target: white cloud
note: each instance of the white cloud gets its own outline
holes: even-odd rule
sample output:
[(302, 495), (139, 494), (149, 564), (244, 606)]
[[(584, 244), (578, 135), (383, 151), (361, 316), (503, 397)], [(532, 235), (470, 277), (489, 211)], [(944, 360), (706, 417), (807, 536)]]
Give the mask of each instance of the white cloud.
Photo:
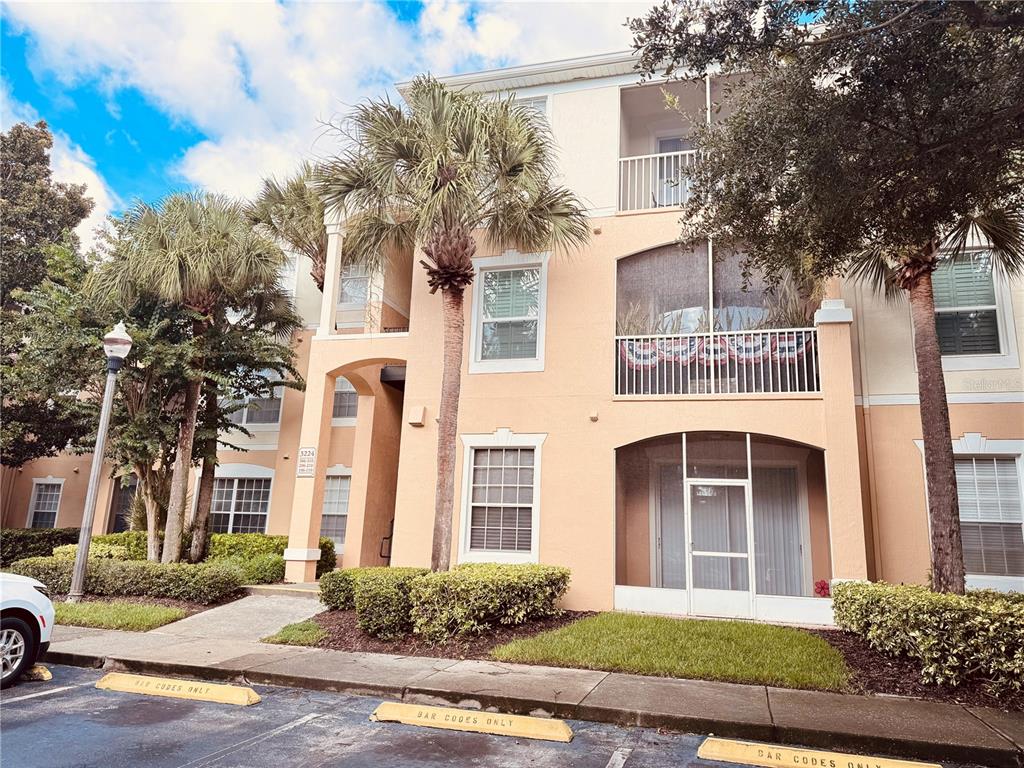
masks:
[[(95, 203), (91, 213), (75, 230), (85, 250), (95, 243), (96, 229), (103, 226), (108, 214), (121, 207), (121, 202), (97, 170), (95, 161), (64, 133), (60, 131), (53, 131), (53, 146), (50, 153), (52, 174), (55, 181), (67, 183), (86, 184), (87, 194)], [(8, 83), (0, 80), (0, 115), (2, 119), (0, 126), (5, 132), (13, 124), (19, 122), (36, 123), (41, 117), (31, 105), (19, 102), (13, 99)]]
[(344, 112), (361, 99), (386, 93), (394, 83), (426, 69), (436, 74), (619, 50), (629, 46), (625, 17), (646, 11), (650, 1), (609, 3), (577, 2), (461, 3), (450, 0), (427, 0), (417, 24), (401, 23), (385, 5), (365, 0), (345, 3), (245, 4), (77, 4), (7, 3), (7, 16), (33, 36), (32, 67), (50, 72), (68, 85), (94, 81), (114, 102), (118, 89), (136, 88), (172, 119), (191, 123), (208, 137), (187, 151), (176, 169), (187, 183), (239, 195), (253, 194), (264, 175), (288, 173), (302, 157), (330, 153), (335, 141), (323, 138), (322, 122)]

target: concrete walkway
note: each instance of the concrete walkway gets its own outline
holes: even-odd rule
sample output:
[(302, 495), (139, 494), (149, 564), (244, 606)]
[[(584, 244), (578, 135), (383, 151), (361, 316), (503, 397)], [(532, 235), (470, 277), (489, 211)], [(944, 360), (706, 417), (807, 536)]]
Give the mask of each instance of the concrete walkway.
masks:
[(193, 638), (216, 638), (246, 641), (256, 641), (274, 634), (287, 624), (303, 621), (327, 609), (318, 601), (305, 596), (288, 596), (280, 594), (262, 596), (248, 596), (221, 606), (214, 607), (151, 631), (147, 634), (174, 635)]
[[(247, 639), (195, 635), (158, 630), (144, 633), (57, 627), (47, 659), (58, 663), (223, 680), (232, 680), (370, 695), (418, 703), (432, 703), (648, 727), (871, 754), (887, 754), (921, 759), (1016, 768), (1024, 768), (1024, 714), (893, 697), (847, 695), (489, 662), (346, 652), (263, 644), (251, 639), (265, 630), (247, 631)], [(243, 623), (266, 625), (263, 619), (249, 613)], [(311, 614), (319, 609), (308, 598), (299, 598)], [(264, 603), (247, 603), (250, 611), (260, 612)], [(248, 598), (234, 605), (270, 597)]]

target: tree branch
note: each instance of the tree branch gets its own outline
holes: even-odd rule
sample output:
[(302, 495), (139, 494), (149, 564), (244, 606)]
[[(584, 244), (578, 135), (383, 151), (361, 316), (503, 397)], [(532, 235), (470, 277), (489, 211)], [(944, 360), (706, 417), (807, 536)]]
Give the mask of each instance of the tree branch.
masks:
[(908, 8), (890, 19), (875, 25), (830, 36), (826, 36), (808, 40), (798, 43), (796, 47), (810, 47), (830, 44), (848, 38), (866, 34), (880, 30), (890, 26), (911, 14), (919, 8), (925, 5), (924, 0), (919, 0)]

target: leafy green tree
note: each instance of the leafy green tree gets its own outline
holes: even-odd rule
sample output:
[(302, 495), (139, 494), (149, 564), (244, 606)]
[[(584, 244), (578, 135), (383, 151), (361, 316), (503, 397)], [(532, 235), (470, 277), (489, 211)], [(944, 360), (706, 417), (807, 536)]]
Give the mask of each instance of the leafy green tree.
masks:
[(274, 291), (284, 255), (278, 246), (253, 230), (240, 203), (219, 195), (175, 193), (153, 206), (139, 202), (125, 215), (123, 236), (117, 257), (106, 262), (94, 273), (91, 294), (114, 305), (130, 306), (141, 298), (167, 305), (190, 320), (194, 354), (189, 363), (170, 485), (162, 562), (173, 562), (180, 559), (182, 530), (184, 525), (188, 476), (193, 457), (193, 442), (210, 351), (205, 338), (221, 309), (241, 308), (243, 299), (264, 291)]
[(3, 417), (0, 421), (0, 457), (4, 466), (19, 467), (32, 460), (55, 455), (69, 448), (74, 451), (86, 450), (88, 439), (94, 433), (98, 413), (95, 396), (100, 391), (104, 365), (100, 342), (104, 332), (96, 327), (89, 312), (76, 299), (88, 267), (69, 244), (48, 248), (49, 274), (29, 290), (15, 289), (10, 298), (21, 307), (17, 310), (5, 310), (0, 328), (0, 387), (3, 393)]
[(715, 73), (731, 77), (726, 117), (696, 129), (694, 138), (702, 158), (694, 173), (682, 223), (684, 239), (707, 236), (747, 252), (747, 265), (776, 279), (788, 269), (809, 271), (816, 277), (847, 275), (885, 285), (909, 297), (914, 332), (929, 507), (933, 585), (937, 591), (964, 592), (965, 581), (954, 466), (945, 386), (935, 324), (931, 275), (943, 259), (965, 259), (973, 242), (985, 243), (997, 267), (1012, 275), (1024, 271), (1024, 34), (1024, 5), (997, 0), (960, 2), (872, 0), (773, 0), (769, 2), (680, 0), (664, 3), (630, 24), (644, 75), (666, 71), (696, 78)]
[(265, 179), (259, 195), (245, 209), (250, 220), (262, 233), (280, 243), (285, 244), (297, 253), (307, 256), (312, 264), (310, 273), (318, 288), (323, 292), (327, 244), (327, 238), (322, 201), (312, 186), (316, 170), (309, 162), (303, 162), (295, 174), (281, 181), (273, 178)]
[(45, 122), (41, 121), (33, 126), (18, 122), (6, 133), (0, 133), (0, 282), (0, 306), (11, 309), (13, 290), (30, 289), (42, 281), (46, 274), (46, 263), (50, 247), (63, 243), (74, 252), (78, 244), (72, 230), (86, 218), (93, 208), (93, 201), (85, 196), (85, 185), (67, 184), (52, 181), (49, 152), (53, 144), (53, 137)]
[(437, 476), (431, 568), (446, 571), (450, 559), (456, 435), (464, 338), (464, 291), (472, 282), (478, 235), (495, 249), (518, 248), (527, 252), (550, 248), (579, 248), (588, 241), (589, 229), (581, 204), (571, 192), (555, 183), (555, 160), (547, 124), (537, 112), (510, 99), (494, 101), (477, 94), (452, 91), (430, 77), (418, 77), (408, 91), (405, 107), (375, 100), (357, 107), (342, 132), (352, 140), (346, 152), (323, 165), (316, 186), (328, 208), (339, 208), (345, 215), (345, 257), (380, 269), (388, 249), (421, 250), (431, 292), (441, 291), (444, 335), (437, 455)]

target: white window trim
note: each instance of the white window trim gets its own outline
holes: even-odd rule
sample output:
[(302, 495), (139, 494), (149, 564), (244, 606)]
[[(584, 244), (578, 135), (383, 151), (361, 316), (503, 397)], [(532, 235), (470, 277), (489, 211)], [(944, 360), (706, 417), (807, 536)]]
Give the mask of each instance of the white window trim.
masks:
[[(350, 477), (349, 500), (351, 502), (351, 486), (352, 468), (339, 463), (326, 468), (325, 477)], [(336, 555), (344, 555), (344, 545), (339, 546), (335, 542)], [(347, 540), (347, 518), (351, 515), (351, 511), (348, 507), (346, 513), (346, 542)], [(323, 503), (321, 502), (320, 510), (321, 526), (322, 528), (323, 508)]]
[(294, 297), (297, 295), (299, 271), (302, 260), (298, 252), (285, 249), (285, 257), (295, 265), (289, 281), (280, 283), (283, 290), (287, 292), (289, 296)]
[[(1011, 290), (1009, 280), (998, 270), (994, 269), (992, 273), (996, 303), (997, 326), (1001, 353), (991, 355), (942, 355), (943, 371), (965, 371), (1019, 368), (1019, 357), (1014, 321)], [(936, 315), (942, 312), (938, 309)]]
[(537, 357), (500, 360), (481, 360), (480, 355), (483, 303), (481, 299), (482, 290), (474, 289), (472, 293), (472, 303), (470, 341), (471, 352), (468, 370), (470, 374), (493, 373), (539, 372), (545, 369), (545, 347), (548, 268), (551, 253), (522, 254), (516, 251), (508, 251), (499, 256), (474, 259), (474, 286), (480, 286), (481, 272), (496, 269), (508, 269), (538, 267), (540, 271), (537, 324)]
[[(539, 563), (539, 540), (540, 536), (542, 445), (547, 437), (547, 433), (517, 434), (508, 429), (500, 428), (490, 434), (462, 434), (463, 452), (462, 499), (459, 532), (459, 547), (458, 562), (463, 563), (486, 562), (508, 564)], [(534, 488), (532, 508), (531, 547), (530, 552), (487, 552), (470, 550), (470, 521), (473, 449), (499, 448), (532, 448), (534, 452)]]
[[(358, 415), (355, 417), (331, 417), (331, 427), (355, 427), (358, 419)], [(333, 403), (334, 393), (340, 391), (334, 388), (331, 395), (332, 399), (332, 414), (333, 412)], [(357, 396), (358, 395), (353, 386), (352, 392), (356, 392)], [(345, 378), (340, 376), (335, 379), (336, 382), (338, 378)], [(350, 390), (339, 390), (341, 391), (348, 391)], [(339, 464), (338, 467), (344, 466)]]
[[(215, 479), (270, 479), (270, 485), (268, 491), (268, 501), (264, 534), (269, 528), (270, 519), (273, 503), (274, 481), (275, 473), (274, 469), (258, 465), (238, 463), (217, 465), (215, 469)], [(235, 512), (235, 495), (237, 488), (237, 483), (232, 496), (231, 509), (229, 513), (228, 530), (231, 533)], [(198, 488), (198, 479), (201, 475), (201, 471), (197, 471), (196, 475)], [(198, 494), (194, 494), (193, 508), (197, 500)]]
[(266, 399), (247, 395), (243, 398), (242, 407), (236, 412), (241, 414), (242, 420), (238, 425), (243, 427), (251, 432), (279, 432), (283, 420), (285, 400), (285, 386), (274, 385), (270, 390), (280, 389), (280, 405), (277, 422), (271, 423), (260, 423), (252, 424), (248, 423), (248, 410), (251, 400)]
[(37, 486), (47, 484), (56, 484), (60, 486), (53, 528), (57, 528), (60, 517), (61, 505), (63, 498), (63, 487), (66, 479), (49, 476), (43, 478), (32, 478), (32, 486), (26, 518), (25, 528), (32, 528), (32, 524), (34, 516), (34, 510), (37, 494)]
[[(366, 300), (361, 302), (344, 302), (341, 300), (342, 294), (342, 284), (344, 280), (344, 266), (342, 272), (339, 276), (338, 281), (338, 294), (337, 311), (356, 311), (365, 309), (372, 299), (372, 291), (377, 277), (377, 273), (368, 269), (366, 276), (359, 276), (358, 279), (366, 279), (367, 283)], [(346, 323), (338, 326), (341, 327), (362, 327), (363, 324)]]
[[(1024, 489), (1024, 439), (1016, 440), (988, 439), (980, 433), (965, 433), (959, 438), (952, 441), (954, 455), (969, 456), (985, 455), (992, 456), (1015, 457), (1020, 486)], [(968, 574), (966, 580), (968, 589), (994, 589), (1002, 591), (1013, 591), (1024, 592), (1024, 577)], [(924, 466), (924, 440), (914, 440), (915, 444), (921, 453), (926, 500), (927, 505), (927, 487), (926, 470)], [(930, 516), (926, 515), (929, 537), (930, 535)]]

